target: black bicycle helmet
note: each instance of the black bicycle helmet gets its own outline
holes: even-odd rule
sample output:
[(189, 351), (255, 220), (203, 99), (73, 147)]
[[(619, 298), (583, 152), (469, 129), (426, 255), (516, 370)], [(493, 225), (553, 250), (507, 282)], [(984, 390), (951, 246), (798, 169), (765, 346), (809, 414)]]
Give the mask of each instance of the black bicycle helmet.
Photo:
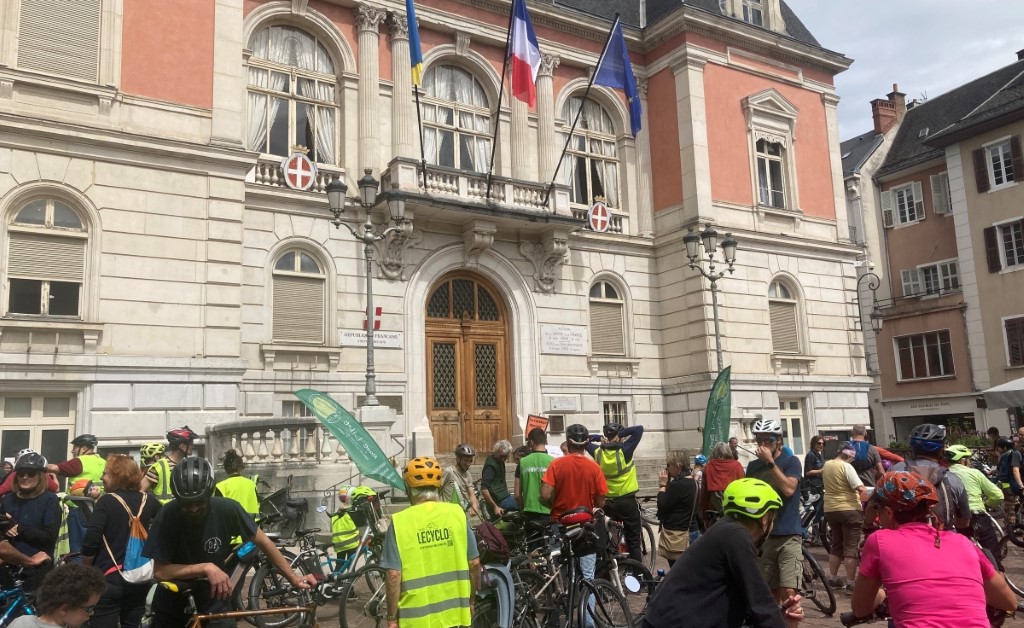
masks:
[(476, 453), (475, 449), (470, 445), (466, 443), (462, 443), (457, 446), (454, 453), (458, 457), (475, 457)]
[(212, 494), (214, 487), (214, 476), (212, 466), (206, 459), (197, 457), (187, 457), (175, 466), (171, 476), (171, 489), (174, 497), (184, 502), (193, 502), (208, 498)]
[(616, 422), (612, 422), (607, 424), (603, 426), (603, 434), (606, 439), (616, 438), (624, 428), (623, 424)]
[(568, 443), (576, 445), (584, 445), (590, 442), (590, 434), (588, 429), (583, 424), (572, 424), (566, 430), (566, 436)]
[(1013, 442), (1010, 438), (1004, 437), (1000, 437), (995, 441), (994, 446), (1003, 450), (1006, 451), (1013, 449)]
[(181, 444), (185, 444), (192, 443), (199, 435), (186, 425), (180, 428), (169, 431), (166, 436), (168, 442), (172, 447)]
[(45, 472), (47, 467), (47, 461), (45, 457), (35, 452), (31, 452), (23, 455), (16, 461), (15, 468), (15, 472), (28, 471)]
[(70, 444), (74, 446), (94, 448), (98, 445), (98, 440), (96, 436), (92, 434), (82, 434), (75, 437)]
[(930, 454), (937, 454), (943, 450), (946, 437), (946, 428), (943, 426), (926, 423), (915, 427), (911, 433), (909, 442), (912, 450)]

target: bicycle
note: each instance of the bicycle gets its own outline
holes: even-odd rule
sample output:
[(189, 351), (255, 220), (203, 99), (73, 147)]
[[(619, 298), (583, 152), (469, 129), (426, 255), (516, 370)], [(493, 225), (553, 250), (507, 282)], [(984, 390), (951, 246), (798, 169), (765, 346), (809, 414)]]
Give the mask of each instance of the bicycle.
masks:
[(6, 627), (18, 617), (25, 615), (36, 615), (33, 595), (25, 591), (24, 587), (23, 572), (21, 568), (10, 570), (14, 580), (14, 584), (11, 588), (0, 591), (0, 608), (4, 609), (0, 617), (0, 627)]
[[(293, 476), (289, 475), (286, 481), (286, 486), (271, 493), (260, 499), (257, 522), (265, 532), (278, 532), (283, 537), (292, 537), (296, 530), (304, 528), (305, 518), (308, 511), (308, 505), (305, 499), (292, 499), (291, 494)], [(263, 485), (269, 487), (265, 481), (259, 480)]]
[(652, 496), (637, 496), (637, 500), (639, 504), (641, 515), (644, 521), (651, 525), (660, 527), (660, 520), (657, 513), (657, 495)]
[[(656, 537), (650, 523), (649, 523), (641, 517), (641, 550), (642, 562), (646, 565), (649, 570), (654, 570), (657, 558), (656, 546)], [(620, 553), (629, 553), (627, 544), (625, 539), (625, 535), (622, 535), (619, 545)], [(618, 524), (623, 525), (623, 521), (615, 519)], [(617, 499), (626, 499), (624, 497)]]
[(803, 542), (813, 544), (816, 540), (828, 553), (831, 549), (831, 542), (828, 525), (823, 513), (818, 512), (819, 503), (824, 499), (823, 493), (808, 491), (801, 493), (799, 506), (801, 526), (803, 530)]
[(623, 596), (635, 617), (646, 605), (649, 592), (645, 591), (641, 583), (652, 581), (651, 572), (645, 564), (630, 558), (628, 554), (622, 551), (622, 524), (605, 516), (605, 526), (609, 542), (599, 553), (595, 572), (595, 578), (609, 581), (614, 585), (619, 594)]
[(826, 575), (818, 562), (809, 552), (807, 548), (802, 546), (802, 568), (799, 594), (806, 599), (810, 599), (821, 612), (827, 615), (833, 615), (836, 610), (836, 600), (835, 595)]
[[(299, 619), (298, 628), (317, 628), (316, 613), (317, 605), (311, 602), (312, 594), (310, 590), (291, 590), (296, 592), (302, 602), (306, 602), (287, 607), (250, 611), (241, 611), (237, 610), (208, 613), (199, 613), (195, 601), (193, 593), (193, 588), (198, 580), (186, 581), (171, 580), (158, 582), (158, 586), (171, 592), (186, 596), (187, 602), (185, 613), (191, 617), (187, 623), (188, 628), (202, 628), (205, 622), (226, 619), (247, 620), (251, 622), (254, 618), (259, 618), (277, 615), (289, 615), (292, 619), (287, 623), (290, 624)], [(147, 628), (151, 625), (144, 622), (143, 626)]]

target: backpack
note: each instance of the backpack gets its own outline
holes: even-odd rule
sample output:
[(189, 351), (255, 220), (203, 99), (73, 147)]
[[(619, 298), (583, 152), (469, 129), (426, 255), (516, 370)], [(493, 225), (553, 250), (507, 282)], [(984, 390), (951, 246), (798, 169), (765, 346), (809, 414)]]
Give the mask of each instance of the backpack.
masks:
[(124, 554), (124, 561), (119, 564), (104, 535), (104, 544), (116, 568), (127, 583), (142, 583), (152, 580), (154, 573), (154, 564), (152, 559), (143, 557), (142, 553), (145, 542), (148, 538), (148, 532), (140, 519), (145, 507), (148, 496), (144, 492), (138, 513), (133, 513), (123, 499), (118, 494), (110, 493), (122, 506), (128, 514), (129, 520), (129, 532)]
[(954, 513), (957, 507), (951, 501), (948, 484), (946, 479), (949, 469), (939, 466), (922, 466), (914, 464), (908, 460), (904, 462), (906, 470), (916, 473), (933, 485), (938, 495), (939, 501), (933, 511), (936, 517), (943, 525), (943, 529), (954, 530)]
[(873, 467), (868, 458), (871, 445), (866, 441), (852, 441), (856, 454), (855, 458), (851, 463), (857, 473), (859, 474), (871, 469)]
[(508, 561), (510, 554), (510, 549), (504, 537), (498, 528), (493, 524), (489, 522), (483, 522), (475, 528), (478, 546), (480, 550), (480, 560), (482, 564), (495, 563), (504, 563)]

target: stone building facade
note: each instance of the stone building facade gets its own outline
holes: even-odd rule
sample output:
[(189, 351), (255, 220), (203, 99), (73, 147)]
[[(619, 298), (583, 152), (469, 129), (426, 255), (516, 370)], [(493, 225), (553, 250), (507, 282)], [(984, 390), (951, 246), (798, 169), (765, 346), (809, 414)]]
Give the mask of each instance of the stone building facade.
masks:
[[(173, 4), (78, 0), (74, 16), (54, 16), (42, 0), (16, 0), (0, 6), (0, 279), (4, 289), (0, 322), (0, 455), (33, 445), (58, 458), (72, 432), (94, 432), (106, 448), (132, 449), (183, 423), (201, 431), (235, 429), (244, 449), (262, 457), (335, 455), (333, 443), (289, 430), (305, 414), (291, 393), (307, 386), (327, 392), (348, 408), (361, 406), (365, 364), (365, 281), (362, 244), (332, 224), (325, 189), (336, 178), (355, 196), (365, 168), (383, 184), (371, 218), (382, 230), (390, 201), (402, 197), (409, 222), (374, 247), (373, 296), (381, 311), (376, 352), (377, 393), (388, 411), (362, 414), (390, 453), (444, 451), (463, 439), (485, 447), (497, 437), (519, 438), (529, 414), (552, 416), (552, 430), (577, 421), (596, 429), (607, 419), (648, 427), (642, 456), (656, 456), (667, 447), (695, 448), (716, 366), (710, 285), (687, 266), (683, 235), (710, 225), (740, 241), (735, 273), (720, 282), (722, 344), (733, 373), (733, 433), (746, 441), (756, 416), (781, 416), (795, 451), (804, 451), (808, 434), (866, 421), (868, 385), (855, 301), (859, 247), (849, 239), (833, 80), (851, 61), (821, 46), (782, 0), (528, 3), (543, 55), (532, 109), (500, 87), (509, 1), (455, 0), (416, 4), (426, 70), (418, 108), (413, 93), (404, 2), (332, 0), (180, 0)], [(622, 92), (586, 87), (616, 10), (622, 13), (643, 109), (643, 130), (633, 138)], [(289, 188), (283, 160), (298, 151), (317, 165), (307, 191)], [(586, 212), (599, 195), (610, 210), (611, 229), (601, 234), (583, 226)], [(582, 107), (581, 122), (554, 186), (550, 185), (573, 116)], [(495, 111), (498, 125), (493, 177), (487, 178)], [(345, 219), (361, 220), (358, 203), (350, 202)]]

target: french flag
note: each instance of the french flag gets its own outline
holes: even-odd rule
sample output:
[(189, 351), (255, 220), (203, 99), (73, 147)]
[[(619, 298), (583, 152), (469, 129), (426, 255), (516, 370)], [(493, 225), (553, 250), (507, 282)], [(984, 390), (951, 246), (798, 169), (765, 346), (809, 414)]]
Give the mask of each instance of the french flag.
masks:
[(532, 24), (524, 0), (513, 0), (509, 55), (512, 67), (511, 80), (513, 95), (533, 107), (536, 103), (536, 90), (535, 83), (541, 61), (541, 56)]

